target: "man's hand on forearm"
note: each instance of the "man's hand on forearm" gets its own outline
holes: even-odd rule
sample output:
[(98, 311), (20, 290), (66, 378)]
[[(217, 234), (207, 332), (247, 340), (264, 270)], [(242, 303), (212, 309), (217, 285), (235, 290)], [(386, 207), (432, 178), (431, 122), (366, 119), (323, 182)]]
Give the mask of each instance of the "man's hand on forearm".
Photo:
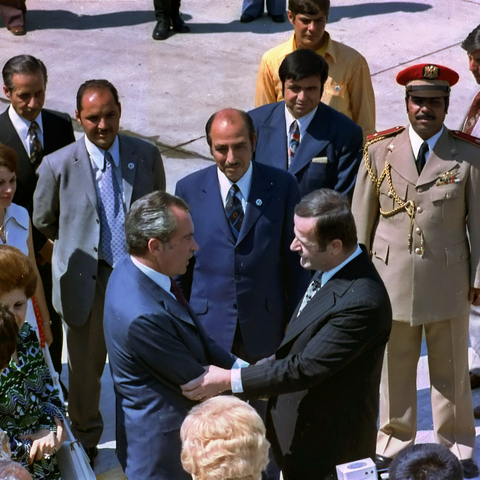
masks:
[(181, 386), (183, 395), (192, 400), (197, 401), (203, 401), (231, 389), (230, 370), (226, 370), (215, 366), (208, 366), (206, 369), (206, 373), (187, 383)]

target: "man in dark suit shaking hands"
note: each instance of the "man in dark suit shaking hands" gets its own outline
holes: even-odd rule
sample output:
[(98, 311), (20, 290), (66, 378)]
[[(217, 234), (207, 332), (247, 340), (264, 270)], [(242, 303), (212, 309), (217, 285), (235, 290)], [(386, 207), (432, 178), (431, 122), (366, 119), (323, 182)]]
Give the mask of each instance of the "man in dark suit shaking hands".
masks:
[(198, 248), (193, 236), (194, 230), (187, 203), (180, 198), (158, 191), (147, 195), (135, 202), (126, 216), (125, 227), (129, 256), (124, 256), (116, 266), (110, 278), (106, 294), (104, 320), (105, 336), (116, 396), (117, 414), (117, 456), (129, 479), (186, 480), (191, 478), (182, 468), (180, 460), (181, 445), (179, 431), (184, 418), (195, 403), (181, 395), (180, 385), (200, 375), (208, 363), (231, 369), (236, 358), (209, 338), (171, 277), (185, 273), (189, 260)]
[(283, 340), (274, 357), (260, 364), (236, 371), (226, 371), (213, 366), (201, 377), (183, 386), (184, 394), (190, 398), (201, 399), (215, 395), (223, 391), (244, 392), (247, 397), (269, 396), (267, 423), (268, 436), (285, 480), (315, 480), (335, 477), (335, 465), (375, 455), (379, 385), (383, 354), (391, 326), (391, 307), (384, 285), (370, 261), (365, 248), (358, 246), (354, 221), (346, 199), (332, 190), (317, 190), (303, 198), (294, 211), (295, 236), (290, 249), (299, 252), (303, 268), (317, 271), (303, 298), (293, 315)]

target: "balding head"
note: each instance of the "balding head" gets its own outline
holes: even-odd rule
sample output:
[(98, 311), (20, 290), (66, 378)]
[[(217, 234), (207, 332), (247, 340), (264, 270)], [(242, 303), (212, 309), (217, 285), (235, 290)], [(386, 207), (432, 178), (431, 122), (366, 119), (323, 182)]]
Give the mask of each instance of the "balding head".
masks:
[(253, 122), (250, 116), (244, 111), (237, 109), (231, 108), (227, 108), (214, 113), (207, 122), (206, 127), (206, 134), (207, 142), (210, 147), (212, 146), (211, 141), (211, 134), (212, 124), (215, 122), (219, 122), (233, 124), (239, 122), (243, 123), (247, 129), (250, 141), (253, 147), (255, 140), (255, 132)]

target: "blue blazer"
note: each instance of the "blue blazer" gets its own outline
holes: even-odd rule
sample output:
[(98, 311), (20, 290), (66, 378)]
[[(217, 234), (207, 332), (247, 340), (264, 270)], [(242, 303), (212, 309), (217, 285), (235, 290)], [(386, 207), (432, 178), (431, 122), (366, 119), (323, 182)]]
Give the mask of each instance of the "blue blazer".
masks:
[[(348, 198), (352, 197), (358, 169), (362, 156), (363, 137), (361, 128), (354, 122), (344, 115), (324, 104), (320, 103), (313, 118), (300, 142), (289, 170), (297, 178), (302, 196), (321, 188), (329, 188), (345, 194)], [(254, 157), (255, 161), (286, 170), (288, 162), (288, 152), (285, 113), (285, 101), (265, 105), (248, 112), (253, 120), (257, 137), (256, 147)]]
[(298, 187), (293, 176), (274, 168), (255, 163), (253, 167), (252, 183), (241, 230), (237, 242), (234, 237), (224, 209), (215, 165), (190, 175), (177, 183), (176, 194), (188, 202), (195, 229), (194, 236), (200, 248), (190, 263), (187, 273), (181, 277), (179, 282), (208, 335), (228, 350), (232, 348), (238, 318), (244, 344), (250, 360), (254, 361), (273, 354), (283, 338), (286, 324), (290, 315), (303, 295), (309, 282), (310, 274), (301, 267), (299, 255), (289, 250), (293, 237), (293, 209), (300, 199)]
[(116, 420), (117, 456), (129, 479), (168, 480), (186, 480), (191, 478), (182, 468), (180, 458), (181, 445), (179, 431), (184, 418), (195, 403), (182, 396), (179, 386), (201, 375), (204, 371), (203, 366), (211, 364), (230, 369), (236, 358), (208, 338), (192, 311), (187, 311), (167, 292), (160, 287), (136, 267), (129, 257), (124, 256), (113, 271), (108, 284), (105, 301), (104, 328), (110, 367), (115, 389), (117, 413)]

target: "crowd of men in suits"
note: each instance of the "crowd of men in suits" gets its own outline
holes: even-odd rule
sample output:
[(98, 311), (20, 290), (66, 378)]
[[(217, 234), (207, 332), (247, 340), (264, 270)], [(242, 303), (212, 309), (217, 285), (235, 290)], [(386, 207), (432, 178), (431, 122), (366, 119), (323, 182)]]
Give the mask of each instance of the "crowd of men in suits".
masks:
[[(249, 400), (265, 421), (275, 461), (270, 463), (264, 478), (304, 479), (334, 478), (336, 465), (366, 457), (374, 458), (379, 469), (388, 468), (397, 454), (416, 441), (416, 371), (423, 331), (427, 338), (435, 437), (460, 459), (466, 479), (479, 475), (473, 456), (475, 437), (467, 355), (470, 304), (480, 305), (480, 211), (480, 140), (470, 135), (478, 130), (480, 111), (477, 95), (467, 116), (463, 134), (444, 127), (451, 88), (459, 78), (453, 70), (437, 64), (414, 65), (401, 71), (396, 80), (405, 90), (409, 126), (375, 134), (374, 97), (367, 63), (357, 51), (332, 40), (325, 30), (330, 5), (328, 0), (290, 0), (288, 17), (294, 28), (293, 38), (263, 55), (257, 86), (257, 108), (248, 113), (231, 108), (214, 113), (206, 123), (206, 138), (215, 164), (178, 181), (175, 196), (165, 193), (165, 171), (157, 147), (143, 140), (119, 133), (121, 106), (116, 88), (108, 80), (90, 80), (79, 86), (74, 116), (86, 135), (75, 141), (69, 115), (43, 109), (48, 70), (40, 60), (25, 54), (10, 59), (3, 68), (4, 92), (12, 103), (0, 117), (0, 141), (17, 150), (20, 167), (14, 201), (28, 209), (35, 227), (35, 249), (53, 320), (53, 356), (56, 368), (61, 369), (62, 320), (66, 333), (69, 375), (69, 414), (73, 430), (93, 463), (104, 425), (99, 408), (101, 379), (108, 351), (116, 398), (117, 455), (128, 478), (189, 479), (180, 462), (180, 425), (193, 405), (220, 393), (237, 393)], [(480, 85), (480, 25), (464, 41), (472, 73)], [(380, 430), (376, 432), (380, 391)]]

